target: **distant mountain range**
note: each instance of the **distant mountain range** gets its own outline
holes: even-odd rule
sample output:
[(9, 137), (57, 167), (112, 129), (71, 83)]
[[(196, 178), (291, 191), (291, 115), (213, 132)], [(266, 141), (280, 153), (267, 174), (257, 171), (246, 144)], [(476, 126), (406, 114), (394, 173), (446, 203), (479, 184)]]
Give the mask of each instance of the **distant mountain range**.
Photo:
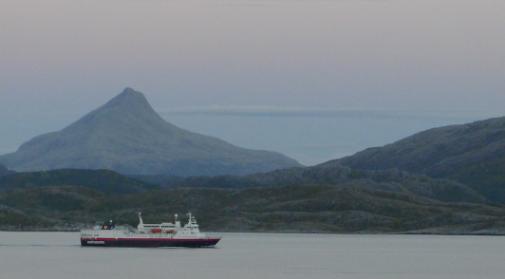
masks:
[[(452, 201), (466, 197), (470, 193), (473, 198), (476, 193), (484, 202), (505, 204), (505, 117), (492, 119), (461, 125), (456, 125), (432, 129), (419, 133), (383, 147), (370, 148), (351, 156), (306, 168), (295, 168), (241, 177), (226, 176), (209, 178), (189, 178), (185, 179), (167, 178), (157, 181), (168, 186), (180, 185), (193, 186), (200, 185), (204, 186), (241, 187), (283, 185), (340, 185), (352, 179), (355, 183), (357, 178), (368, 182), (380, 180), (381, 184), (369, 188), (381, 189), (381, 185), (394, 183), (401, 189), (416, 194), (431, 192), (430, 198), (447, 201), (452, 197)], [(419, 181), (425, 181), (424, 185), (420, 185)]]
[(160, 117), (152, 108), (142, 93), (128, 88), (101, 107), (88, 114), (76, 122), (60, 131), (38, 136), (24, 144), (14, 153), (0, 156), (0, 162), (9, 168), (18, 171), (35, 171), (71, 168), (78, 169), (110, 169), (124, 174), (147, 175), (163, 174), (183, 176), (232, 174), (239, 175), (292, 167), (301, 165), (295, 161), (279, 153), (246, 149), (238, 147), (219, 139), (191, 132), (172, 125)]
[[(9, 167), (18, 161), (18, 170), (44, 162), (58, 169), (60, 158), (70, 155), (67, 164), (80, 167), (84, 162), (127, 173), (128, 177), (109, 170), (85, 170), (69, 169), (21, 173), (13, 173), (0, 166), (0, 229), (74, 228), (91, 223), (97, 219), (113, 218), (125, 223), (136, 224), (135, 213), (141, 210), (154, 221), (170, 218), (168, 214), (190, 210), (202, 218), (202, 227), (210, 230), (255, 231), (443, 233), (448, 234), (505, 234), (505, 117), (465, 124), (432, 129), (382, 147), (371, 148), (351, 156), (310, 167), (300, 167), (296, 162), (275, 153), (258, 153), (284, 163), (288, 167), (280, 170), (282, 163), (262, 165), (264, 170), (277, 169), (258, 173), (260, 160), (252, 162), (240, 156), (224, 156), (226, 150), (233, 150), (243, 155), (257, 152), (238, 148), (219, 140), (187, 132), (163, 121), (152, 110), (141, 94), (127, 90), (101, 108), (60, 132), (40, 137), (22, 146), (18, 152), (1, 158)], [(180, 168), (173, 168), (175, 163), (152, 152), (170, 155)], [(20, 160), (26, 153), (35, 158), (34, 163)], [(44, 157), (37, 161), (35, 154)], [(217, 167), (211, 164), (217, 159)]]
[[(352, 214), (347, 210), (352, 210), (353, 222), (340, 215), (333, 222), (348, 224), (336, 230), (362, 227), (369, 231), (403, 231), (433, 233), (505, 233), (505, 197), (505, 118), (496, 118), (462, 125), (457, 125), (432, 129), (420, 133), (383, 147), (371, 148), (346, 158), (335, 160), (312, 167), (294, 168), (244, 176), (192, 177), (188, 178), (168, 177), (145, 177), (140, 179), (150, 180), (170, 189), (179, 189), (180, 187), (234, 189), (240, 190), (255, 189), (258, 199), (269, 197), (280, 203), (279, 208), (291, 208), (280, 215), (278, 220), (281, 224), (285, 218), (297, 220), (311, 214), (315, 220), (335, 213)], [(328, 194), (335, 191), (335, 196), (328, 200), (322, 194), (313, 199), (309, 197), (305, 199), (292, 195), (279, 195), (280, 192), (292, 189), (297, 193), (301, 187), (320, 189)], [(350, 208), (345, 209), (338, 206), (346, 203)], [(444, 206), (444, 213), (435, 213)], [(314, 212), (308, 213), (318, 207), (319, 215)], [(328, 209), (333, 205), (340, 209)]]

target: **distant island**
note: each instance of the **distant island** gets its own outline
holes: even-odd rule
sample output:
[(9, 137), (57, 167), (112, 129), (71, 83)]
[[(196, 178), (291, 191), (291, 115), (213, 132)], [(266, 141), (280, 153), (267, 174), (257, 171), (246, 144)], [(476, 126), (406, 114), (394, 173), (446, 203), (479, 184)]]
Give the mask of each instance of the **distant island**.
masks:
[[(153, 111), (140, 93), (128, 89), (107, 104), (62, 131), (38, 137), (23, 146), (15, 153), (0, 158), (6, 167), (0, 165), (0, 230), (76, 230), (100, 220), (114, 219), (119, 223), (136, 224), (136, 212), (143, 211), (146, 221), (170, 220), (173, 213), (191, 211), (199, 217), (202, 228), (206, 230), (272, 232), (383, 233), (477, 234), (505, 234), (505, 118), (497, 118), (466, 124), (430, 129), (382, 147), (370, 148), (351, 156), (308, 167), (300, 166), (297, 162), (277, 153), (243, 149), (213, 138), (188, 132), (165, 122)], [(154, 154), (166, 154), (153, 158)]]

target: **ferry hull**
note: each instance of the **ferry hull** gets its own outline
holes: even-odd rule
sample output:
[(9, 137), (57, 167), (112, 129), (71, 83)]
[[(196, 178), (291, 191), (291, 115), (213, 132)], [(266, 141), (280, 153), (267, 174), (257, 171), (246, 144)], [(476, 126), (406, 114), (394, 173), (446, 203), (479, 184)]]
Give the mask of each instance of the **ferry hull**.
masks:
[(220, 238), (185, 239), (169, 238), (164, 239), (148, 238), (81, 238), (81, 246), (88, 246), (111, 247), (188, 247), (192, 248), (211, 247), (215, 246), (220, 240)]

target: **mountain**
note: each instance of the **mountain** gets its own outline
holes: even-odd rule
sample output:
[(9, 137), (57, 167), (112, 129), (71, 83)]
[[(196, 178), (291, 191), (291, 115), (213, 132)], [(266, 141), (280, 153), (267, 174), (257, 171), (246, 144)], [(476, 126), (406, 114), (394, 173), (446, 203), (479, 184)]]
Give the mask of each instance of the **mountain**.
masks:
[(24, 144), (15, 152), (0, 157), (0, 162), (17, 171), (35, 171), (71, 168), (76, 169), (109, 169), (125, 174), (148, 175), (158, 174), (188, 176), (197, 175), (245, 174), (299, 166), (296, 161), (278, 153), (245, 149), (238, 147), (219, 139), (187, 131), (165, 121), (152, 108), (142, 93), (127, 87), (123, 92), (101, 107), (60, 131), (38, 136)]
[(394, 143), (381, 147), (370, 148), (351, 156), (338, 160), (339, 163), (354, 169), (373, 170), (397, 169), (431, 176), (437, 178), (443, 178), (455, 180), (465, 184), (477, 191), (493, 202), (505, 203), (505, 117), (501, 117), (462, 125), (456, 125), (431, 129), (406, 138)]

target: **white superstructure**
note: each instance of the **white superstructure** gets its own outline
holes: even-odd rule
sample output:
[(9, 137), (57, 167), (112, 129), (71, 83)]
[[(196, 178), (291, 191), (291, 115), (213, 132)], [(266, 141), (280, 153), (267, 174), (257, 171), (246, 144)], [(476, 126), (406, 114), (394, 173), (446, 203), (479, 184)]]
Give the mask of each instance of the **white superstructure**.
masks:
[(191, 213), (187, 213), (188, 219), (187, 223), (183, 226), (181, 226), (181, 223), (178, 219), (178, 214), (174, 214), (174, 223), (146, 224), (144, 224), (140, 211), (138, 215), (139, 219), (139, 223), (137, 229), (138, 233), (143, 234), (161, 234), (172, 235), (175, 237), (183, 237), (187, 236), (194, 237), (205, 237), (205, 234), (201, 233), (195, 217)]
[(205, 239), (206, 235), (200, 232), (198, 224), (195, 217), (190, 213), (187, 214), (188, 218), (187, 223), (182, 226), (177, 214), (174, 215), (174, 223), (167, 222), (156, 224), (144, 224), (142, 217), (142, 213), (138, 213), (139, 222), (136, 229), (127, 225), (115, 226), (110, 220), (109, 224), (96, 225), (92, 230), (81, 230), (81, 238), (88, 239), (100, 239), (105, 238), (109, 239), (120, 238), (151, 239), (155, 238), (172, 239)]

